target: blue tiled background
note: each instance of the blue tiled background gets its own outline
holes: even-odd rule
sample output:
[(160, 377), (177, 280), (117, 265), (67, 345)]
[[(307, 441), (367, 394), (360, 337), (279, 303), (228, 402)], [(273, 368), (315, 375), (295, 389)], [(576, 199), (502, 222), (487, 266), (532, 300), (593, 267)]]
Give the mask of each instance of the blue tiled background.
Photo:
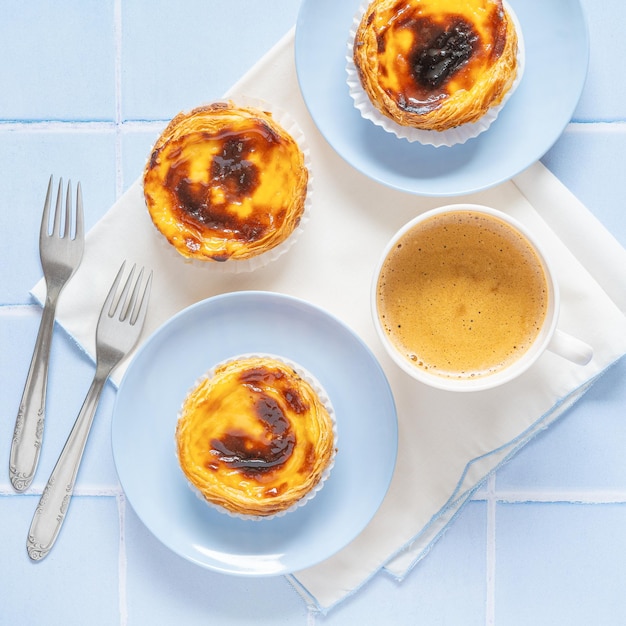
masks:
[[(46, 440), (36, 481), (26, 495), (15, 495), (3, 470), (0, 476), (0, 625), (111, 625), (297, 624), (301, 625), (412, 624), (465, 626), (626, 625), (626, 420), (626, 362), (617, 363), (565, 417), (533, 441), (489, 481), (427, 556), (401, 584), (381, 573), (327, 616), (310, 613), (285, 578), (239, 579), (199, 569), (169, 552), (145, 530), (120, 491), (112, 461), (109, 429), (115, 391), (106, 387), (87, 449), (71, 511), (57, 547), (44, 562), (32, 565), (25, 554), (25, 534), (38, 498), (93, 375), (93, 365), (63, 332), (56, 330), (52, 348)], [(85, 196), (87, 227), (93, 225), (140, 173), (151, 143), (167, 120), (178, 111), (219, 97), (295, 23), (300, 0), (181, 0), (177, 2), (138, 0), (0, 0), (0, 231), (4, 234), (0, 254), (0, 411), (0, 467), (7, 467), (10, 437), (41, 313), (27, 293), (41, 275), (36, 241), (46, 183), (51, 173), (81, 180)], [(588, 17), (591, 42), (590, 75), (572, 123), (542, 160), (626, 246), (626, 195), (623, 165), (626, 143), (626, 87), (624, 75), (626, 5), (620, 0), (581, 0)]]

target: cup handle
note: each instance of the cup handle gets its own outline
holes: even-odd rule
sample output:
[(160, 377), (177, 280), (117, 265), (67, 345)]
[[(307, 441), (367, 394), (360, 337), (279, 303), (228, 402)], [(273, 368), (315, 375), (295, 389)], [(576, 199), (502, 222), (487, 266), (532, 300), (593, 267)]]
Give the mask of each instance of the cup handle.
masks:
[(591, 361), (593, 354), (593, 349), (586, 343), (558, 329), (556, 329), (550, 342), (547, 347), (548, 350), (578, 365), (586, 365)]

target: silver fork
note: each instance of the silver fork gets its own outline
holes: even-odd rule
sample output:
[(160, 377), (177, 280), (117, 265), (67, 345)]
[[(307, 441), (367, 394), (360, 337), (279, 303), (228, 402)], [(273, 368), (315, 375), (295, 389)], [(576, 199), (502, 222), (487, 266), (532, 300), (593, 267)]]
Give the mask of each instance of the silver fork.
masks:
[(63, 288), (75, 272), (81, 262), (84, 246), (82, 190), (79, 182), (77, 188), (77, 197), (74, 221), (75, 225), (73, 238), (71, 234), (72, 203), (71, 182), (67, 186), (65, 213), (62, 229), (62, 209), (63, 179), (59, 180), (52, 230), (50, 234), (50, 214), (53, 177), (49, 181), (40, 230), (39, 245), (41, 262), (46, 284), (46, 298), (33, 354), (16, 420), (11, 448), (9, 466), (10, 481), (17, 492), (25, 491), (32, 482), (38, 463), (43, 437), (49, 357), (57, 301)]
[(43, 492), (33, 517), (27, 540), (27, 551), (32, 560), (42, 560), (53, 547), (65, 518), (74, 488), (75, 481), (103, 387), (111, 372), (136, 343), (142, 330), (147, 310), (152, 279), (151, 271), (142, 289), (144, 269), (141, 270), (131, 291), (131, 284), (135, 270), (135, 265), (131, 270), (118, 299), (116, 293), (124, 272), (125, 261), (117, 275), (101, 311), (96, 330), (96, 372), (79, 414)]

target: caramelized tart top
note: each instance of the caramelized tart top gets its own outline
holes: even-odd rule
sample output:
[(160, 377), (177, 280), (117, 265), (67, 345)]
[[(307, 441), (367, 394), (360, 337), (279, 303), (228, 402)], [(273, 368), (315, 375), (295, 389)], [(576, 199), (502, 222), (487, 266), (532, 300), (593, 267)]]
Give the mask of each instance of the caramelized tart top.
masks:
[[(515, 28), (500, 0), (375, 0), (369, 6), (360, 23), (354, 42), (354, 59), (362, 84), (375, 106), (401, 124), (439, 130), (477, 120), (490, 105), (498, 104), (511, 85), (516, 74), (517, 37)], [(437, 112), (447, 107), (451, 109), (441, 121)]]
[(144, 194), (150, 215), (155, 225), (180, 254), (188, 258), (212, 261), (250, 258), (273, 248), (286, 239), (297, 226), (303, 213), (307, 190), (308, 174), (302, 151), (292, 136), (275, 121), (270, 113), (248, 107), (239, 107), (229, 103), (216, 103), (176, 115), (156, 142), (144, 172)]
[(193, 389), (184, 401), (176, 431), (178, 457), (183, 472), (206, 500), (237, 514), (261, 516), (272, 515), (287, 509), (300, 500), (318, 484), (334, 453), (333, 425), (329, 412), (312, 385), (289, 365), (274, 357), (240, 357), (217, 367), (212, 376), (204, 379)]

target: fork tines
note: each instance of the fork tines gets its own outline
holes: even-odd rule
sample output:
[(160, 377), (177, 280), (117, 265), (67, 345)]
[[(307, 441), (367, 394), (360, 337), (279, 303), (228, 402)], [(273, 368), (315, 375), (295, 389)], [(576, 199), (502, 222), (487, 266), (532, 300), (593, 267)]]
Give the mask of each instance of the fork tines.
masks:
[(142, 267), (136, 280), (129, 297), (129, 293), (135, 272), (136, 268), (136, 264), (133, 265), (120, 294), (117, 298), (115, 296), (122, 278), (125, 269), (126, 261), (124, 261), (121, 266), (102, 308), (102, 313), (106, 313), (109, 317), (114, 317), (119, 307), (119, 321), (125, 321), (130, 314), (129, 324), (133, 325), (137, 324), (142, 325), (146, 314), (153, 274), (151, 270), (146, 281), (140, 299), (139, 294), (143, 280), (144, 268)]
[[(71, 180), (68, 181), (66, 195), (65, 210), (62, 206), (63, 186), (63, 178), (59, 179), (54, 215), (52, 221), (50, 216), (51, 198), (52, 192), (53, 176), (50, 176), (44, 207), (42, 218), (40, 234), (41, 238), (48, 237), (54, 235), (62, 238), (67, 237), (73, 239), (82, 239), (84, 232), (83, 201), (81, 183), (77, 182), (77, 198), (72, 231), (72, 189)], [(62, 224), (62, 215), (64, 216)]]

